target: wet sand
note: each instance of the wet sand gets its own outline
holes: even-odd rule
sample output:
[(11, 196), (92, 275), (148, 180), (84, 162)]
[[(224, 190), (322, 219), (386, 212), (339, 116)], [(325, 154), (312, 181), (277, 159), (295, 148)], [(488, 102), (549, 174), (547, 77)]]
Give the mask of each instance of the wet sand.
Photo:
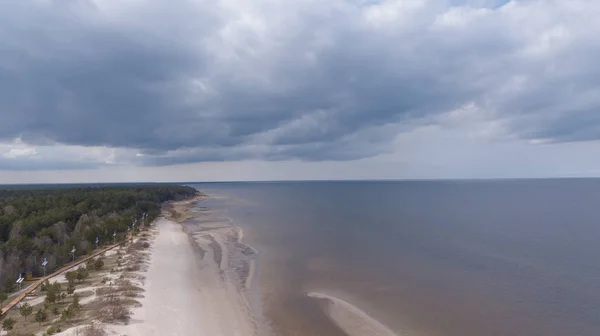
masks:
[[(255, 276), (256, 260), (259, 253), (251, 247), (243, 243), (243, 232), (241, 228), (234, 226), (225, 218), (216, 212), (208, 211), (202, 208), (195, 208), (190, 211), (193, 215), (193, 219), (185, 222), (183, 226), (198, 254), (200, 264), (204, 271), (213, 274), (211, 278), (199, 281), (218, 282), (223, 293), (218, 295), (226, 297), (232, 302), (236, 302), (238, 307), (243, 307), (244, 315), (249, 317), (249, 323), (254, 327), (251, 334), (244, 333), (238, 335), (273, 335), (269, 324), (262, 316), (262, 303), (259, 292), (252, 285)], [(215, 300), (214, 305), (221, 304)], [(215, 288), (214, 283), (210, 288)]]

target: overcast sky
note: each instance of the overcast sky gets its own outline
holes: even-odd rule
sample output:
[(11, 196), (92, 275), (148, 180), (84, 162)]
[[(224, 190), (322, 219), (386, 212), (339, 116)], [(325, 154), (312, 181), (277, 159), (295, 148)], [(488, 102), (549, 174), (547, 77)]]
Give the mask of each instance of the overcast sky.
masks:
[(0, 183), (45, 182), (249, 180), (312, 179), (395, 179), (600, 176), (600, 2), (591, 0), (428, 0), (24, 0), (0, 2)]

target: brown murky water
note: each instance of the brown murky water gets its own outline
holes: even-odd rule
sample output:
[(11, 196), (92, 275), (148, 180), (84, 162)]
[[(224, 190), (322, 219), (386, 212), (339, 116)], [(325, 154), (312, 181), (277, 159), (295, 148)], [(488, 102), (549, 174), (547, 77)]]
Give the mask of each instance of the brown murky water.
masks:
[(600, 180), (523, 180), (519, 181), (439, 182), (354, 182), (200, 184), (195, 187), (214, 196), (201, 205), (225, 212), (227, 217), (245, 230), (245, 241), (259, 249), (258, 278), (266, 315), (279, 335), (343, 335), (342, 331), (323, 313), (322, 303), (305, 295), (309, 292), (325, 293), (342, 299), (363, 310), (398, 334), (442, 336), (571, 335), (600, 336), (600, 236)]

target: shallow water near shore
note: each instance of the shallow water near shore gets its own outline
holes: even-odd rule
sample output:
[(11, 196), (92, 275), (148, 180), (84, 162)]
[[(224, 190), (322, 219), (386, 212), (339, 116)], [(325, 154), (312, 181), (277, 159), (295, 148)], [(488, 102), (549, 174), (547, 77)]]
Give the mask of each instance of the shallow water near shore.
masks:
[(596, 261), (600, 248), (600, 212), (596, 204), (600, 194), (600, 180), (524, 180), (519, 181), (425, 182), (325, 182), (279, 183), (214, 183), (193, 185), (211, 197), (197, 204), (197, 211), (213, 211), (222, 222), (243, 228), (243, 241), (256, 249), (256, 280), (251, 285), (258, 288), (261, 312), (276, 335), (352, 335), (353, 325), (347, 323), (361, 317), (377, 328), (376, 334), (451, 336), (510, 335), (600, 335), (600, 266)]

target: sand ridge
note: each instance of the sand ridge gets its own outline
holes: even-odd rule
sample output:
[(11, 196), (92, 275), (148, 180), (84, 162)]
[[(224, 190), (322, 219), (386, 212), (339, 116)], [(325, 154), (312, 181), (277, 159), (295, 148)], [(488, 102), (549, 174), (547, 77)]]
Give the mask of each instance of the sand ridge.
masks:
[(307, 294), (309, 297), (326, 301), (325, 307), (325, 311), (329, 318), (349, 336), (400, 336), (360, 309), (349, 303), (333, 296), (322, 293), (311, 292)]

